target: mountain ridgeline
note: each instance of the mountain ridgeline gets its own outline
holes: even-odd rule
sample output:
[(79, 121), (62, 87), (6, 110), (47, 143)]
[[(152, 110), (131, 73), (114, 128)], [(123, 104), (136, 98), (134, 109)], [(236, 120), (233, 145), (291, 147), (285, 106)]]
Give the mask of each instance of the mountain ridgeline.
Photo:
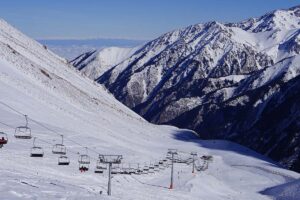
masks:
[(223, 23), (213, 22), (193, 25), (186, 28), (169, 32), (146, 44), (131, 56), (107, 71), (96, 80), (103, 84), (113, 93), (116, 98), (151, 122), (159, 124), (168, 124), (195, 130), (202, 138), (211, 139), (228, 139), (240, 143), (268, 156), (293, 170), (300, 171), (300, 125), (299, 120), (300, 114), (300, 54), (300, 7), (295, 7), (285, 10), (276, 10), (258, 18), (252, 18), (239, 23)]

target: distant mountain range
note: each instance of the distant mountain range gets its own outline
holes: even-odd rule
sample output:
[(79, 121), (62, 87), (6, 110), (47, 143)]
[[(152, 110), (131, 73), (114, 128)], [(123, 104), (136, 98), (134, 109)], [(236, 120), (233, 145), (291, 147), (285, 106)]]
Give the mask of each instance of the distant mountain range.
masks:
[(45, 45), (51, 50), (60, 56), (70, 61), (74, 59), (79, 56), (77, 55), (83, 54), (87, 52), (98, 50), (109, 47), (113, 46), (125, 48), (132, 48), (146, 43), (146, 41), (140, 40), (118, 39), (46, 39), (42, 40), (42, 39), (37, 41)]

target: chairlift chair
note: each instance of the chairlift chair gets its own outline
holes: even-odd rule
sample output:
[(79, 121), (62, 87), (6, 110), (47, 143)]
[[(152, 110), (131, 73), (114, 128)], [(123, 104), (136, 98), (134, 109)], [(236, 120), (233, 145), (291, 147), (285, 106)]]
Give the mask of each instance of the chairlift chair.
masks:
[(149, 173), (149, 169), (147, 168), (143, 168), (142, 174), (148, 174)]
[(94, 171), (94, 173), (99, 174), (103, 174), (104, 172), (104, 171), (96, 168)]
[(143, 174), (148, 174), (149, 172), (149, 167), (146, 163), (143, 168)]
[(94, 172), (96, 173), (103, 174), (105, 169), (106, 171), (107, 169), (107, 165), (102, 163), (101, 160), (98, 160), (96, 166), (96, 168)]
[(169, 153), (167, 153), (166, 159), (170, 160), (171, 158), (172, 160), (172, 155)]
[(160, 168), (159, 170), (159, 162), (155, 162), (154, 165), (154, 170), (155, 172), (159, 172)]
[(150, 164), (149, 169), (149, 173), (154, 173), (154, 165), (152, 164)]
[(89, 170), (90, 158), (88, 154), (88, 151), (86, 146), (85, 150), (86, 148), (86, 154), (83, 154), (79, 156), (78, 160), (79, 166), (79, 170), (82, 172), (88, 171)]
[(165, 169), (164, 165), (160, 165), (159, 168), (160, 170), (164, 170)]
[(42, 147), (33, 147), (31, 148), (31, 152), (30, 156), (33, 157), (43, 157), (44, 156), (44, 152)]
[(138, 171), (134, 168), (129, 168), (129, 172), (131, 176), (131, 174), (136, 174), (137, 172)]
[(123, 168), (123, 174), (127, 174), (126, 175), (130, 174), (129, 168)]
[(79, 157), (78, 162), (81, 164), (90, 164), (90, 158), (88, 154), (88, 150), (86, 146), (85, 150), (86, 148), (86, 154), (81, 154)]
[(63, 155), (61, 155), (58, 159), (58, 165), (69, 165), (70, 164), (70, 160), (67, 156)]
[(53, 154), (66, 155), (66, 147), (63, 143), (63, 135), (61, 135), (62, 141), (61, 139), (61, 143), (55, 144), (52, 149), (52, 152)]
[(6, 133), (2, 132), (0, 132), (0, 148), (4, 145), (8, 143), (8, 138)]
[(28, 126), (28, 120), (27, 115), (24, 115), (26, 122), (27, 123), (23, 126), (16, 127), (14, 136), (16, 137), (14, 138), (21, 139), (31, 139), (32, 137), (31, 133), (31, 129)]
[(120, 168), (120, 174), (125, 174), (124, 168)]
[(112, 166), (111, 170), (111, 174), (120, 174), (121, 172), (120, 167), (118, 166)]
[(143, 173), (143, 169), (139, 168), (136, 170), (136, 174), (139, 175)]
[(90, 157), (89, 156), (84, 154), (85, 155), (80, 155), (78, 161), (80, 164), (90, 164)]
[(44, 153), (43, 148), (35, 145), (36, 137), (34, 137), (33, 143), (33, 147), (31, 148), (30, 157), (43, 157), (44, 155)]
[(98, 160), (96, 166), (97, 169), (107, 170), (107, 165), (102, 163), (100, 160)]

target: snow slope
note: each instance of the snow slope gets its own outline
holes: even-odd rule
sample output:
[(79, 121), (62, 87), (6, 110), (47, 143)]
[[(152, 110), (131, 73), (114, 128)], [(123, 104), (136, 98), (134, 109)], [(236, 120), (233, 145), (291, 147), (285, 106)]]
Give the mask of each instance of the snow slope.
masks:
[[(261, 191), (299, 179), (299, 174), (282, 168), (275, 163), (252, 151), (236, 144), (224, 141), (201, 141), (191, 131), (178, 129), (170, 126), (158, 126), (149, 123), (124, 106), (102, 88), (86, 77), (81, 76), (76, 70), (62, 59), (47, 50), (41, 45), (27, 37), (9, 25), (4, 21), (0, 19), (0, 129), (9, 135), (9, 143), (0, 149), (0, 194), (1, 200), (34, 199), (143, 199), (163, 199), (167, 200), (174, 199), (194, 200), (203, 199), (219, 200), (228, 199), (259, 199), (271, 199), (271, 197), (262, 194)], [(156, 161), (164, 157), (168, 148), (178, 148), (180, 156), (188, 155), (190, 151), (197, 151), (200, 155), (213, 155), (213, 160), (209, 165), (207, 170), (191, 175), (191, 167), (183, 164), (175, 164), (175, 190), (168, 190), (170, 168), (151, 175), (115, 175), (112, 182), (113, 186), (113, 196), (109, 198), (105, 194), (108, 174), (100, 175), (93, 173), (98, 153), (109, 154), (121, 154), (125, 157), (122, 162), (126, 165), (136, 163), (143, 164)], [(14, 127), (23, 125), (24, 121), (22, 114), (28, 114), (33, 136), (38, 138), (36, 145), (43, 146), (45, 153), (45, 158), (33, 158), (29, 157), (32, 140), (18, 140), (13, 137)], [(60, 141), (59, 134), (63, 134), (71, 162), (70, 166), (57, 166), (57, 156), (51, 153), (52, 145)], [(83, 173), (78, 172), (78, 155), (85, 152), (84, 147), (88, 147), (91, 159), (90, 171)], [(201, 165), (201, 160), (197, 158), (197, 164)], [(101, 198), (99, 191), (104, 191)]]
[(84, 53), (74, 59), (74, 60), (70, 61), (70, 63), (84, 74), (93, 80), (101, 76), (101, 75), (112, 67), (118, 64), (124, 60), (132, 55), (138, 48), (127, 48), (113, 47), (109, 47), (96, 51), (92, 51)]

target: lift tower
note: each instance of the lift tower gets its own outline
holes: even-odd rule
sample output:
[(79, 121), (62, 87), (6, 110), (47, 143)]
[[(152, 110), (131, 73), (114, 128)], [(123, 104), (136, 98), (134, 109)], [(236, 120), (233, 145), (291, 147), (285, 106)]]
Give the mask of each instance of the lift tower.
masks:
[(99, 155), (99, 161), (102, 163), (108, 164), (109, 168), (108, 173), (108, 186), (107, 193), (109, 197), (111, 194), (111, 172), (112, 164), (120, 164), (123, 157), (121, 156), (123, 155)]

